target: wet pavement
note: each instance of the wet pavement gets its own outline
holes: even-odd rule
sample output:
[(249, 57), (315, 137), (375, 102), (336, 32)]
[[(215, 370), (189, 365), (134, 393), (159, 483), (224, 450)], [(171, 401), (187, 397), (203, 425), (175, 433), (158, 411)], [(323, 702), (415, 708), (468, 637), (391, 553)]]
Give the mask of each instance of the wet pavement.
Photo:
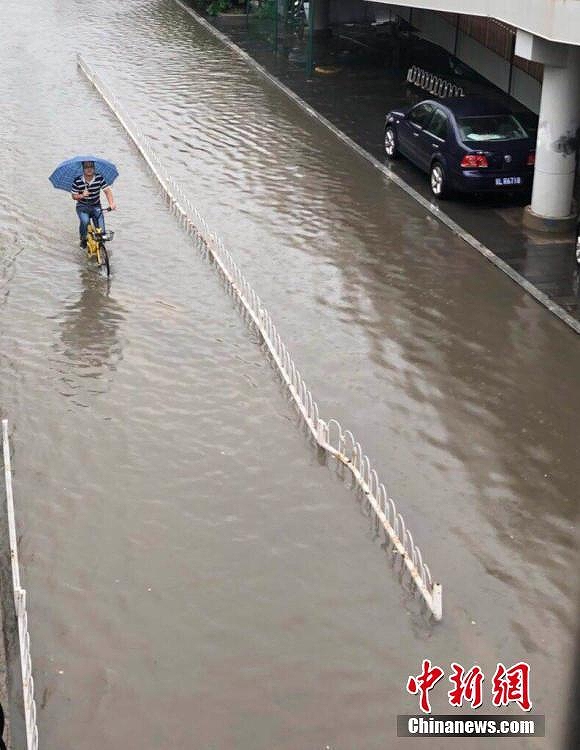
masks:
[[(577, 336), (370, 165), (295, 106), (170, 0), (101, 1), (88, 7), (69, 0), (50, 0), (34, 9), (7, 0), (0, 35), (1, 152), (6, 177), (0, 184), (1, 412), (11, 420), (22, 573), (28, 603), (42, 747), (237, 750), (422, 747), (418, 740), (396, 740), (396, 714), (415, 712), (418, 703), (403, 688), (426, 656), (449, 671), (450, 661), (481, 665), (490, 680), (497, 663), (530, 662), (534, 711), (547, 717), (547, 739), (496, 741), (497, 748), (553, 748), (560, 737), (575, 624), (577, 476), (580, 348)], [(228, 247), (268, 308), (325, 416), (335, 416), (355, 434), (388, 486), (444, 593), (444, 622), (432, 628), (400, 584), (356, 497), (314, 453), (255, 335), (249, 331), (212, 268), (168, 211), (162, 194), (118, 122), (75, 66), (77, 50), (87, 57), (152, 142), (162, 161)], [(110, 284), (89, 267), (77, 247), (75, 214), (69, 196), (52, 190), (46, 178), (60, 159), (83, 150), (105, 153), (121, 167), (115, 193), (119, 210), (106, 218), (115, 231)], [(432, 694), (435, 711), (448, 711), (445, 686)]]
[[(301, 37), (284, 31), (283, 23), (279, 28), (278, 53), (274, 54), (272, 24), (251, 20), (249, 27), (222, 17), (208, 19), (305, 101), (374, 157), (387, 165), (421, 195), (436, 204), (429, 189), (427, 176), (405, 159), (390, 163), (384, 157), (383, 138), (385, 114), (390, 110), (410, 105), (430, 96), (405, 80), (410, 65), (418, 65), (460, 86), (468, 93), (492, 96), (507, 102), (517, 111), (522, 110), (524, 121), (533, 123), (534, 116), (519, 103), (508, 97), (464, 65), (454, 75), (449, 68), (450, 56), (440, 48), (413, 35), (396, 39), (380, 33), (380, 27), (351, 25), (335, 27), (331, 38), (315, 38), (313, 49), (314, 72), (309, 79), (305, 73), (307, 50), (306, 31)], [(575, 261), (575, 236), (571, 233), (554, 235), (532, 231), (522, 225), (523, 209), (529, 199), (513, 197), (462, 196), (439, 202), (440, 208), (456, 223), (576, 319), (580, 321), (580, 271)]]

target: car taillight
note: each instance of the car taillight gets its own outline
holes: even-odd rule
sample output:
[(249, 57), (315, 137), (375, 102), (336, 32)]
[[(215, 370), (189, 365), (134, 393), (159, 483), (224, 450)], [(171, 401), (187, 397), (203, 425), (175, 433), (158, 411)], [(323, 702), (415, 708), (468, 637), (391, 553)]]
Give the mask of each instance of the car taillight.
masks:
[(484, 154), (466, 154), (463, 158), (460, 165), (461, 167), (466, 169), (475, 168), (486, 168), (489, 166), (487, 158)]
[(536, 153), (533, 151), (528, 154), (526, 165), (527, 163), (527, 166), (534, 166), (535, 164)]

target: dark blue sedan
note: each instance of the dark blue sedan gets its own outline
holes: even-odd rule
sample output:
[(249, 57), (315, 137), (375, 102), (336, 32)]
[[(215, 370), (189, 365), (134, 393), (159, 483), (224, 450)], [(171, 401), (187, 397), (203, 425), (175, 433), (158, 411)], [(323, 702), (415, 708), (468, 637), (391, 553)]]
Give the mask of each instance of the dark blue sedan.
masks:
[(386, 155), (392, 160), (402, 154), (430, 175), (431, 190), (437, 198), (446, 198), (452, 190), (471, 193), (505, 191), (527, 191), (531, 189), (535, 159), (535, 142), (512, 111), (498, 102), (477, 97), (464, 97), (441, 100), (426, 100), (405, 111), (390, 111), (386, 118), (384, 140)]

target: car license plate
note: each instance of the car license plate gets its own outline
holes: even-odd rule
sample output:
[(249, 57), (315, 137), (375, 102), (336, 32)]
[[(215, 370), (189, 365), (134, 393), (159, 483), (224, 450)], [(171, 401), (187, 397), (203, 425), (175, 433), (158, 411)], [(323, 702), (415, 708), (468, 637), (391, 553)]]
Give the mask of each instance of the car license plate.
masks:
[(519, 185), (523, 182), (521, 177), (503, 177), (501, 178), (495, 178), (495, 186), (514, 185)]

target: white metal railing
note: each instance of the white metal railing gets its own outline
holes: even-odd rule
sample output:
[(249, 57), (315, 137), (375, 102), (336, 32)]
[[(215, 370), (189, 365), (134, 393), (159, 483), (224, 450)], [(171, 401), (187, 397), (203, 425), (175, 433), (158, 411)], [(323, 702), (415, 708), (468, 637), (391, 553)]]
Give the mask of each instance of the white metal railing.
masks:
[(442, 586), (433, 580), (430, 570), (396, 506), (361, 447), (350, 431), (344, 430), (337, 420), (321, 420), (318, 407), (263, 303), (245, 278), (221, 239), (211, 231), (207, 223), (172, 177), (168, 175), (146, 137), (130, 119), (115, 96), (78, 54), (79, 67), (91, 82), (123, 126), (165, 191), (182, 226), (193, 236), (200, 237), (220, 273), (259, 331), (297, 407), (314, 439), (322, 448), (350, 470), (359, 488), (363, 492), (374, 512), (377, 524), (381, 524), (395, 552), (399, 554), (417, 589), (436, 621), (442, 619)]
[(463, 88), (458, 86), (413, 64), (408, 70), (406, 78), (407, 82), (412, 84), (426, 91), (432, 95), (442, 98), (451, 97), (461, 97), (465, 96)]
[(30, 643), (26, 605), (26, 591), (21, 587), (18, 557), (17, 541), (12, 484), (12, 472), (7, 419), (2, 419), (2, 434), (4, 469), (9, 537), (14, 601), (18, 627), (21, 670), (23, 686), (24, 713), (26, 730), (27, 750), (38, 750), (38, 732), (36, 722), (36, 706), (34, 698), (34, 682), (32, 674)]

